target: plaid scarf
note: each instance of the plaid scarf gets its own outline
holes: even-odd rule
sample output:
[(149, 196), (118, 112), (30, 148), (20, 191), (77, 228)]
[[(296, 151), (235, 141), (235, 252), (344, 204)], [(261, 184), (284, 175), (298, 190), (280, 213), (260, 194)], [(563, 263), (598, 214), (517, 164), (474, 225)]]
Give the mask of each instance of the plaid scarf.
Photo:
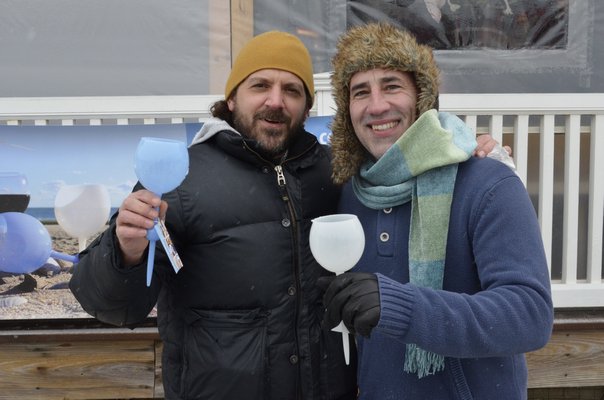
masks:
[[(409, 240), (409, 268), (410, 284), (437, 289), (442, 289), (448, 229), (451, 205), (458, 164), (468, 159), (476, 146), (474, 134), (459, 118), (450, 114), (429, 110), (421, 115), (416, 121), (379, 160), (367, 162), (361, 166), (359, 173), (352, 180), (353, 190), (360, 201), (369, 208), (378, 210), (395, 206), (411, 201), (412, 209)], [(417, 373), (419, 378), (433, 374), (444, 369), (444, 356), (421, 349), (414, 344), (407, 344), (404, 369), (408, 373)]]

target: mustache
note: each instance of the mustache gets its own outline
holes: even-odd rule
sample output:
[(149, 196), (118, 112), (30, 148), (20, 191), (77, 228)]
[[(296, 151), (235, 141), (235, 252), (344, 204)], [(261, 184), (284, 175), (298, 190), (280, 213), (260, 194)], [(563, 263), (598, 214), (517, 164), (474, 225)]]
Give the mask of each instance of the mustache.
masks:
[(291, 118), (286, 115), (279, 109), (268, 109), (266, 110), (257, 112), (254, 116), (254, 120), (268, 120), (274, 122), (289, 124), (291, 122)]

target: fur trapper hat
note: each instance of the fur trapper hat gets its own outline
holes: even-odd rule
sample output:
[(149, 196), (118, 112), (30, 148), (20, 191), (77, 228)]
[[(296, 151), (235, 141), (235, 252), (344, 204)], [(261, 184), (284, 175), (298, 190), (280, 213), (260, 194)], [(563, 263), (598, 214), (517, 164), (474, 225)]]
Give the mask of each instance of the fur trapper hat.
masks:
[(344, 183), (357, 173), (361, 165), (370, 156), (355, 135), (349, 112), (350, 90), (351, 77), (356, 73), (378, 68), (409, 72), (414, 75), (418, 93), (417, 104), (417, 118), (426, 111), (438, 107), (439, 70), (436, 64), (430, 47), (418, 44), (413, 35), (386, 23), (372, 23), (351, 28), (340, 37), (335, 55), (332, 60), (334, 72), (331, 77), (332, 90), (337, 109), (332, 125), (331, 145), (333, 152), (333, 179), (335, 183)]

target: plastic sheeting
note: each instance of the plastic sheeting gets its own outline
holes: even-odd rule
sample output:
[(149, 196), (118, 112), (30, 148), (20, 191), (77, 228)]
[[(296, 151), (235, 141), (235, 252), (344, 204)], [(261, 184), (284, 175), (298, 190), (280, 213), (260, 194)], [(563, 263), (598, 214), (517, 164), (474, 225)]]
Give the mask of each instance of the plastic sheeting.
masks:
[[(449, 93), (604, 92), (604, 42), (604, 2), (597, 0), (328, 0), (318, 2), (300, 0), (254, 0), (253, 5), (253, 29), (255, 34), (274, 29), (289, 31), (301, 37), (313, 55), (315, 72), (328, 72), (338, 36), (349, 26), (370, 21), (390, 21), (414, 32), (420, 40), (434, 47), (437, 60), (442, 70), (442, 92)], [(228, 12), (217, 16), (211, 14), (209, 8), (213, 0), (128, 0), (3, 0), (0, 4), (0, 97), (58, 96), (210, 94), (211, 70), (224, 70), (224, 61), (212, 55), (210, 34), (217, 21), (232, 31), (236, 29)]]
[(199, 1), (130, 0), (2, 0), (0, 6), (0, 97), (10, 97), (124, 95), (203, 94), (207, 89), (208, 64), (207, 59), (207, 14)]

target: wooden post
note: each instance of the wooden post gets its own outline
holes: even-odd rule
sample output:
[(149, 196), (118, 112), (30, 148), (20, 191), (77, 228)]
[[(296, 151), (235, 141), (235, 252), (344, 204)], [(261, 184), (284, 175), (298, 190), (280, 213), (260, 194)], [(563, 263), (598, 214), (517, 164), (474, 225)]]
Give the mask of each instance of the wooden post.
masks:
[(231, 66), (231, 32), (230, 27), (232, 18), (231, 17), (229, 3), (219, 0), (209, 1), (208, 10), (208, 19), (209, 27), (208, 36), (209, 56), (207, 61), (209, 68), (209, 80), (208, 84), (209, 94), (222, 94)]
[(231, 0), (231, 60), (234, 60), (245, 43), (247, 43), (254, 35), (253, 6), (253, 0)]

